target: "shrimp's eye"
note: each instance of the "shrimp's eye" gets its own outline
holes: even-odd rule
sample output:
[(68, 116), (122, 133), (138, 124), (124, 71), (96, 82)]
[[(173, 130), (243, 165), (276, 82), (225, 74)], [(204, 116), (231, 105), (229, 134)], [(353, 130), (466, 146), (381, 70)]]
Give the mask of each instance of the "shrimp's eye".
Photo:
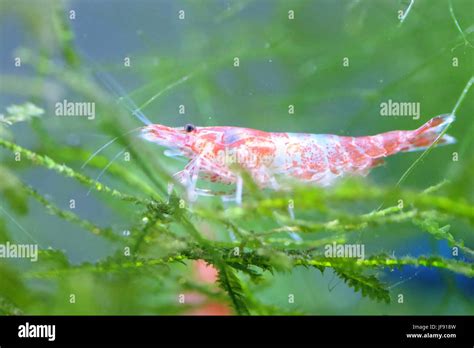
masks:
[(193, 131), (197, 128), (194, 125), (190, 124), (186, 124), (184, 128), (187, 133), (188, 131), (188, 133)]

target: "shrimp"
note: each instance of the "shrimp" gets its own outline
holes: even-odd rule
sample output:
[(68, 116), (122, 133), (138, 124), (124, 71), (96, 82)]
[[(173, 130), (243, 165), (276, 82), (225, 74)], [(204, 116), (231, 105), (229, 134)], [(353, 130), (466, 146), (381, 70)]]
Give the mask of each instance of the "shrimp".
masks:
[[(195, 187), (198, 179), (236, 186), (234, 199), (239, 205), (242, 200), (242, 181), (240, 169), (246, 171), (260, 188), (280, 189), (278, 180), (279, 177), (294, 179), (301, 182), (324, 186), (332, 185), (336, 180), (348, 175), (367, 175), (371, 169), (383, 163), (383, 158), (399, 153), (426, 149), (437, 141), (437, 144), (451, 144), (455, 142), (454, 138), (446, 134), (440, 135), (455, 119), (455, 115), (442, 115), (433, 118), (416, 130), (397, 130), (370, 136), (351, 137), (328, 134), (276, 133), (247, 128), (231, 127), (199, 127), (189, 124), (184, 127), (174, 128), (158, 124), (150, 124), (141, 128), (140, 133), (142, 138), (166, 148), (165, 154), (172, 156), (183, 156), (189, 160), (184, 169), (173, 175), (175, 180), (187, 189), (189, 199), (194, 200), (200, 195), (210, 195), (214, 193)], [(237, 171), (236, 164), (241, 168)]]

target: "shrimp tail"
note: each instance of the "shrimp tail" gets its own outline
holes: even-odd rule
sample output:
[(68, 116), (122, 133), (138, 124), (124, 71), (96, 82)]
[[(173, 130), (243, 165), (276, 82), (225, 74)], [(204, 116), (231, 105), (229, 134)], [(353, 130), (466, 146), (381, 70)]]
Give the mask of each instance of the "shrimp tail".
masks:
[(385, 152), (384, 156), (391, 155), (400, 152), (408, 152), (424, 150), (430, 147), (433, 143), (437, 142), (437, 145), (443, 145), (452, 144), (456, 142), (455, 138), (446, 134), (441, 135), (445, 130), (455, 119), (455, 115), (445, 114), (433, 118), (417, 129), (410, 131), (394, 131), (380, 134), (377, 137), (381, 138)]
[(416, 151), (423, 150), (431, 146), (434, 142), (438, 140), (437, 145), (444, 144), (444, 145), (456, 143), (456, 139), (450, 135), (446, 134), (441, 135), (450, 124), (456, 120), (454, 115), (447, 114), (445, 115), (441, 115), (433, 118), (416, 130), (412, 132), (412, 135), (409, 140), (409, 147), (402, 151)]

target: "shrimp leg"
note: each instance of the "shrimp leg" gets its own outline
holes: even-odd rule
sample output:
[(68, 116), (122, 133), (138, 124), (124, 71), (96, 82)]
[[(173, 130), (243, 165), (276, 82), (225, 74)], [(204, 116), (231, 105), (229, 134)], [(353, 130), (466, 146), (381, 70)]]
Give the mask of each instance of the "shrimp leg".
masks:
[(236, 179), (236, 186), (235, 195), (226, 195), (221, 197), (222, 201), (225, 202), (236, 202), (237, 205), (241, 206), (242, 204), (243, 184), (243, 180), (242, 178), (239, 174)]
[[(269, 180), (270, 183), (272, 188), (275, 190), (279, 190), (282, 188), (274, 177), (271, 177)], [(295, 220), (294, 208), (293, 205), (288, 204), (288, 213), (291, 219), (291, 220)], [(297, 233), (293, 232), (289, 232), (289, 235), (293, 240), (298, 241), (302, 241), (302, 239)]]
[(174, 181), (175, 181), (185, 187), (187, 191), (187, 197), (189, 201), (196, 201), (196, 183), (198, 178), (200, 167), (199, 169), (200, 161), (197, 159), (190, 162), (186, 166), (183, 170), (176, 173), (172, 176), (173, 180), (172, 182), (168, 183), (168, 191), (167, 189), (168, 197), (168, 201), (174, 187)]
[(167, 203), (169, 203), (171, 195), (173, 191), (175, 185), (174, 180), (185, 187), (186, 187), (189, 180), (190, 175), (188, 169), (183, 170), (176, 173), (172, 176), (172, 181), (168, 183), (167, 193), (168, 193)]
[(188, 200), (192, 202), (196, 201), (197, 197), (196, 190), (196, 186), (199, 175), (200, 167), (201, 163), (201, 159), (202, 158), (198, 157), (196, 159), (192, 161), (186, 167), (190, 166), (190, 178), (189, 183), (186, 187)]
[[(199, 178), (199, 174), (202, 170), (206, 168), (206, 161), (203, 157), (199, 156), (189, 162), (182, 171), (178, 172), (173, 175), (173, 179), (185, 187), (187, 192), (187, 197), (189, 201), (194, 202), (199, 195), (211, 195), (213, 194), (209, 191), (197, 188), (196, 185)], [(174, 183), (168, 183), (168, 193), (170, 196), (174, 187)]]
[[(224, 192), (214, 191), (208, 189), (204, 189), (195, 187), (194, 192), (199, 196), (209, 197), (220, 196), (225, 200), (228, 201), (235, 199), (235, 194), (228, 194)], [(187, 168), (183, 170), (178, 172), (173, 175), (173, 180), (178, 183), (185, 187), (187, 187), (190, 180), (190, 172)], [(168, 183), (168, 195), (170, 196), (175, 185), (173, 181)]]
[[(204, 156), (198, 156), (187, 164), (183, 170), (174, 174), (173, 179), (186, 188), (187, 192), (188, 200), (193, 201), (197, 200), (197, 196), (213, 196), (220, 195), (223, 202), (230, 202), (232, 201), (239, 205), (242, 205), (243, 183), (243, 178), (239, 175), (233, 175), (229, 173), (225, 169), (215, 165), (212, 161), (207, 160)], [(227, 181), (231, 182), (235, 180), (236, 187), (235, 194), (223, 194), (217, 193), (210, 190), (202, 189), (195, 187), (199, 178), (199, 172), (205, 171), (219, 172), (220, 176), (224, 177)], [(174, 182), (168, 183), (168, 195), (171, 195), (174, 186)]]

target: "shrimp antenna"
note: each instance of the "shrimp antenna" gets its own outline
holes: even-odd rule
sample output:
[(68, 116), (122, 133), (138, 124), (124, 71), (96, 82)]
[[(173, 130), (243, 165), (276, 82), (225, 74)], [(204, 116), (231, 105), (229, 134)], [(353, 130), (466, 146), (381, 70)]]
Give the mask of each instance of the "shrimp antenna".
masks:
[[(112, 164), (117, 158), (125, 152), (125, 149), (123, 149), (115, 155), (113, 159), (109, 161), (109, 162), (101, 171), (95, 179), (95, 182), (98, 183), (98, 182), (102, 176)], [(87, 193), (87, 197), (91, 192), (92, 190), (92, 186)]]
[(136, 104), (128, 95), (124, 89), (108, 74), (102, 71), (95, 71), (94, 73), (97, 78), (105, 85), (110, 92), (114, 94), (117, 99), (117, 102), (123, 105), (139, 120), (146, 125), (151, 125), (152, 123), (140, 110)]
[(117, 102), (122, 104), (124, 106), (141, 122), (146, 125), (151, 125), (152, 123), (140, 110), (140, 109), (136, 104), (129, 96), (123, 88), (111, 75), (107, 73), (89, 56), (84, 52), (80, 52), (86, 59), (94, 68), (93, 73), (108, 90), (112, 94), (117, 98)]
[(81, 168), (82, 169), (95, 157), (102, 151), (117, 140), (124, 136), (137, 131), (141, 129), (143, 127), (138, 127), (134, 129), (133, 129), (122, 134), (110, 140), (106, 143), (103, 145), (92, 154), (89, 157), (82, 165)]
[[(124, 106), (141, 122), (146, 125), (151, 125), (152, 123), (139, 109), (135, 103), (127, 94), (123, 87), (107, 73), (87, 54), (81, 50), (81, 55), (93, 66), (93, 73), (113, 96), (117, 99), (117, 103), (120, 103)], [(126, 135), (141, 129), (143, 127), (137, 127), (118, 136), (112, 139), (103, 145), (97, 150), (82, 164), (81, 169), (83, 168), (102, 151), (117, 140)]]

